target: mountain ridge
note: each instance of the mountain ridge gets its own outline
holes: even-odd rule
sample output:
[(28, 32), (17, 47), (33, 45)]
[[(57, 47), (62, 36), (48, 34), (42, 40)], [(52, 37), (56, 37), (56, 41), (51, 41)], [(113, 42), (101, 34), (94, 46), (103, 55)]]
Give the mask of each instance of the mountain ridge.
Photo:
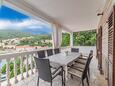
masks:
[(6, 29), (4, 30), (0, 30), (0, 40), (8, 39), (17, 38), (25, 37), (34, 36), (34, 35), (28, 32), (22, 32), (18, 30), (13, 30), (9, 29), (11, 30)]

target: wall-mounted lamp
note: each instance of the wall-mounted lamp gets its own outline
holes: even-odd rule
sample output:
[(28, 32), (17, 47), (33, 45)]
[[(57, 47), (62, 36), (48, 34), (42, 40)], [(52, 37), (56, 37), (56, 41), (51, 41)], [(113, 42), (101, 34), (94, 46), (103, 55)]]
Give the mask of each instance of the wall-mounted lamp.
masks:
[(103, 11), (102, 13), (98, 13), (97, 16), (102, 16), (103, 15)]

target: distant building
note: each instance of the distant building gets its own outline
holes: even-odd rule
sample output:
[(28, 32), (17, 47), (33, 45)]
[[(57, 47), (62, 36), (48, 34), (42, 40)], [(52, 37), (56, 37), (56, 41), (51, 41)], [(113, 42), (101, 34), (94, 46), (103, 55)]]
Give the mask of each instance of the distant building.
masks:
[(28, 51), (37, 49), (44, 48), (40, 46), (34, 46), (24, 45), (22, 46), (17, 46), (15, 47), (16, 51)]
[(3, 49), (15, 49), (15, 45), (5, 45), (4, 44)]

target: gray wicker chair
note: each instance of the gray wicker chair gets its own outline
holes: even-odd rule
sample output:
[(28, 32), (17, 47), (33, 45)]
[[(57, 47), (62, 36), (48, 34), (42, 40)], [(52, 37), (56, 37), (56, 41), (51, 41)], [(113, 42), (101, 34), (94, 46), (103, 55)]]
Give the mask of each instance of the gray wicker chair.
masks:
[(87, 60), (84, 68), (82, 69), (84, 70), (78, 70), (78, 68), (74, 66), (68, 69), (68, 73), (70, 73), (72, 78), (73, 78), (73, 75), (81, 79), (81, 83), (79, 85), (82, 83), (82, 86), (84, 86), (84, 79), (86, 79), (88, 86), (89, 86), (89, 82), (88, 77), (89, 67), (91, 60), (93, 57), (91, 54), (90, 56)]
[(52, 49), (48, 49), (47, 51), (46, 49), (47, 55), (48, 56), (54, 55), (53, 54), (53, 50)]
[(55, 55), (56, 54), (60, 53), (60, 49), (59, 48), (55, 48), (54, 51)]
[(38, 57), (41, 58), (45, 58), (46, 57), (45, 52), (46, 51), (42, 50), (37, 52), (38, 53)]
[(79, 53), (79, 48), (71, 48), (71, 52), (74, 52)]
[(59, 75), (61, 75), (62, 79), (62, 86), (65, 86), (65, 77), (64, 79), (65, 75), (64, 77), (65, 73), (63, 69), (63, 67), (61, 67), (61, 66), (56, 69), (55, 69), (52, 73), (50, 64), (49, 59), (38, 58), (34, 57), (37, 67), (38, 71), (39, 71), (38, 74), (39, 75), (38, 78), (37, 86), (39, 86), (39, 79), (41, 79), (47, 82), (51, 83), (51, 86), (52, 86), (52, 81), (53, 79)]

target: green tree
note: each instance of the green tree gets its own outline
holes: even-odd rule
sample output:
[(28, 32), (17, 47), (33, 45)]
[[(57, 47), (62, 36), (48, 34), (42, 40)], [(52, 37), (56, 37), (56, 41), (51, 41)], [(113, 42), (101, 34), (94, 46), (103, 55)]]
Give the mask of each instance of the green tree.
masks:
[(74, 32), (73, 36), (73, 40), (74, 46), (92, 46), (96, 45), (96, 31), (95, 30), (93, 31), (86, 31), (78, 32)]
[[(14, 64), (12, 60), (9, 64), (10, 66), (10, 78), (13, 78), (14, 76)], [(20, 73), (20, 59), (18, 58), (16, 59), (17, 71), (17, 75), (21, 74)], [(2, 74), (6, 74), (6, 64), (4, 64), (1, 69)], [(24, 73), (26, 71), (26, 67), (24, 65), (23, 70)]]
[(65, 46), (69, 46), (70, 44), (70, 34), (68, 33), (62, 33), (62, 42), (61, 46), (64, 47)]

